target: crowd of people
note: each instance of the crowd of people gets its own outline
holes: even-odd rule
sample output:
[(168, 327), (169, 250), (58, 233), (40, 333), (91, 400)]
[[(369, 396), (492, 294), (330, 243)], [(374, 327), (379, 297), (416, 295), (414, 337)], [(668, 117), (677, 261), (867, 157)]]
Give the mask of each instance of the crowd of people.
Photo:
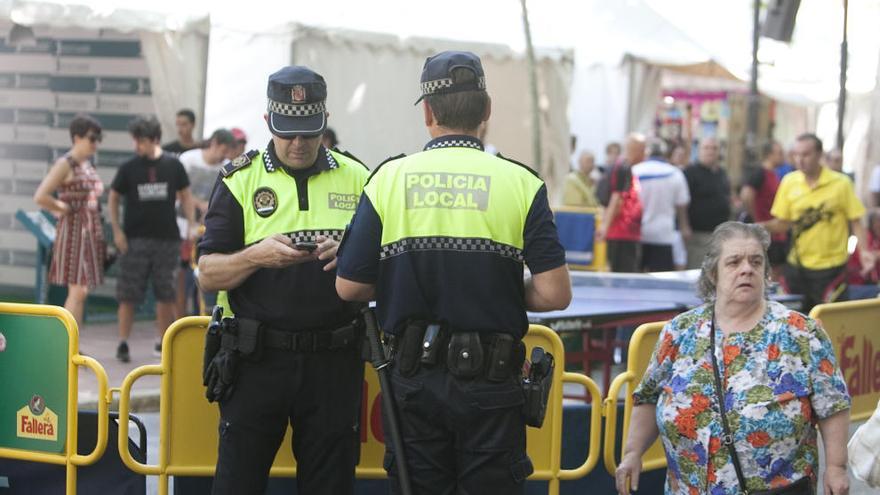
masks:
[[(814, 134), (800, 134), (786, 153), (779, 141), (770, 141), (760, 150), (760, 162), (746, 168), (741, 184), (732, 184), (722, 162), (718, 139), (706, 136), (697, 143), (694, 161), (689, 161), (691, 150), (687, 143), (673, 142), (633, 133), (621, 144), (608, 143), (605, 163), (597, 167), (593, 153), (584, 150), (577, 157), (577, 168), (564, 180), (563, 206), (602, 208), (596, 236), (607, 242), (608, 268), (615, 272), (650, 272), (701, 268), (710, 237), (719, 224), (735, 219), (763, 225), (772, 234), (769, 252), (771, 279), (786, 291), (803, 296), (803, 312), (808, 312), (817, 303), (877, 295), (880, 219), (871, 214), (869, 225), (864, 225), (866, 209), (855, 194), (852, 177), (843, 173), (840, 150), (825, 151), (822, 141)], [(880, 166), (870, 176), (874, 207), (880, 206)], [(858, 241), (853, 252), (849, 240), (852, 235)]]
[[(213, 493), (262, 493), (287, 426), (291, 424), (300, 493), (352, 493), (360, 443), (363, 338), (375, 317), (385, 334), (384, 346), (373, 341), (374, 361), (390, 383), (383, 410), (384, 430), (400, 442), (387, 441), (384, 465), (394, 494), (412, 483), (419, 493), (521, 493), (534, 468), (526, 452), (526, 425), (541, 426), (550, 384), (544, 378), (531, 382), (545, 402), (524, 400), (526, 313), (566, 309), (572, 298), (571, 281), (543, 180), (529, 168), (486, 149), (482, 140), (492, 108), (480, 59), (470, 52), (442, 52), (426, 60), (420, 80), (420, 103), (429, 140), (421, 153), (393, 157), (372, 170), (336, 146), (338, 137), (327, 126), (325, 78), (304, 66), (288, 66), (269, 76), (267, 125), (273, 137), (263, 150), (245, 151), (247, 138), (240, 129), (217, 129), (204, 142), (194, 139), (195, 113), (183, 109), (176, 115), (177, 140), (162, 146), (161, 126), (155, 117), (136, 118), (129, 127), (135, 155), (118, 168), (107, 199), (113, 244), (120, 254), (117, 288), (120, 341), (116, 358), (127, 363), (134, 312), (151, 284), (156, 300), (157, 354), (163, 332), (177, 318), (198, 310), (186, 297), (199, 285), (200, 296), (235, 313), (213, 324), (206, 337), (203, 377), (208, 400), (220, 403), (219, 442)], [(818, 466), (817, 425), (823, 437), (826, 494), (848, 493), (846, 439), (851, 401), (830, 340), (819, 322), (766, 298), (769, 275), (803, 298), (803, 314), (819, 302), (844, 298), (849, 265), (864, 281), (875, 277), (880, 217), (863, 226), (865, 210), (840, 166), (840, 154), (827, 153), (815, 134), (801, 134), (791, 146), (789, 167), (780, 143), (768, 143), (754, 169), (735, 190), (722, 164), (719, 142), (710, 136), (699, 141), (692, 164), (690, 146), (631, 133), (623, 144), (609, 143), (602, 167), (591, 152), (582, 152), (563, 189), (566, 205), (602, 208), (595, 236), (607, 242), (610, 268), (618, 273), (700, 268), (699, 294), (706, 302), (668, 322), (637, 390), (629, 437), (615, 480), (621, 495), (637, 489), (642, 454), (659, 435), (668, 454), (667, 493), (756, 493), (786, 487), (785, 493), (812, 493)], [(105, 188), (90, 161), (103, 137), (97, 120), (82, 114), (70, 122), (71, 150), (53, 164), (34, 200), (59, 219), (50, 281), (69, 287), (66, 306), (81, 324), (87, 292), (102, 282), (107, 258), (100, 199)], [(533, 353), (530, 377), (538, 377), (540, 353)], [(854, 257), (849, 254), (849, 236), (859, 239)]]
[[(129, 133), (133, 140), (134, 156), (120, 166), (109, 187), (104, 186), (92, 161), (103, 138), (101, 123), (85, 114), (75, 116), (68, 125), (72, 148), (54, 163), (34, 195), (35, 203), (57, 218), (56, 237), (49, 273), (49, 283), (67, 287), (65, 306), (79, 324), (83, 324), (85, 302), (91, 290), (103, 283), (105, 270), (117, 260), (119, 265), (116, 290), (120, 338), (116, 356), (122, 363), (131, 361), (127, 340), (131, 331), (136, 307), (144, 301), (149, 281), (156, 303), (156, 340), (153, 353), (160, 356), (163, 332), (177, 318), (204, 312), (216, 303), (218, 293), (199, 290), (194, 278), (195, 242), (200, 235), (211, 195), (221, 168), (245, 152), (248, 137), (240, 128), (216, 129), (205, 141), (194, 137), (196, 117), (192, 110), (182, 109), (176, 115), (176, 139), (161, 145), (161, 125), (155, 117), (137, 118), (129, 124)], [(108, 213), (103, 214), (101, 201), (106, 188)], [(328, 128), (326, 139), (336, 143), (335, 132)], [(112, 237), (105, 239), (104, 223), (109, 223)], [(124, 215), (120, 215), (120, 206), (124, 206)]]

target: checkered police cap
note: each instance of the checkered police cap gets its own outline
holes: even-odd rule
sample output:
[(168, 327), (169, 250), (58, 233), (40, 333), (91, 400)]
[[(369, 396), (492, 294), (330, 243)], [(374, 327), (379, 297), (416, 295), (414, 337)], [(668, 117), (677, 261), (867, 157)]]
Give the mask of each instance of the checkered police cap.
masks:
[(269, 99), (268, 102), (268, 111), (282, 115), (294, 117), (305, 117), (323, 113), (326, 109), (324, 102), (300, 105), (280, 102)]
[[(470, 52), (462, 51), (445, 51), (426, 59), (421, 76), (420, 88), (421, 94), (416, 104), (426, 96), (438, 94), (446, 94), (465, 91), (478, 91), (486, 89), (485, 75), (479, 57)], [(473, 81), (462, 83), (455, 83), (452, 77), (452, 71), (458, 68), (465, 68), (471, 70), (477, 78)]]
[(326, 83), (321, 75), (304, 66), (287, 66), (269, 76), (267, 89), (269, 121), (270, 132), (274, 135), (286, 138), (298, 135), (313, 136), (323, 133), (326, 127), (325, 102), (327, 95)]

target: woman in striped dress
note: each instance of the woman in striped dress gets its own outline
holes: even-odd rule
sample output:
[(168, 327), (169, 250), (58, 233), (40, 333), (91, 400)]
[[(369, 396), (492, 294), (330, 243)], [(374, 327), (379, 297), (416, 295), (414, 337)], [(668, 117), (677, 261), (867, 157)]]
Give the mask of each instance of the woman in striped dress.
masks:
[(68, 291), (65, 308), (72, 313), (78, 324), (82, 324), (84, 306), (89, 290), (102, 283), (106, 247), (104, 243), (99, 199), (103, 192), (104, 186), (94, 166), (89, 160), (95, 154), (102, 135), (101, 125), (90, 116), (78, 115), (70, 123), (70, 135), (74, 146), (55, 162), (35, 193), (34, 199), (37, 204), (58, 218), (52, 261), (49, 273), (49, 282), (58, 285), (67, 285)]

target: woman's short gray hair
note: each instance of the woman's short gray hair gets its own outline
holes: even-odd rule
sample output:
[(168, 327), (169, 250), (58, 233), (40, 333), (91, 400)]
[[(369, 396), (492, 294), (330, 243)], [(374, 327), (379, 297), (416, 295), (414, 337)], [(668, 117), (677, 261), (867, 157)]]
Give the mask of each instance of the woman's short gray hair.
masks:
[(761, 244), (764, 261), (765, 279), (769, 277), (770, 268), (767, 251), (771, 241), (770, 236), (764, 227), (756, 224), (750, 224), (734, 221), (727, 221), (716, 227), (709, 240), (707, 253), (702, 262), (700, 275), (698, 280), (697, 289), (698, 296), (707, 302), (715, 299), (718, 265), (723, 246), (729, 239), (740, 238), (754, 239)]

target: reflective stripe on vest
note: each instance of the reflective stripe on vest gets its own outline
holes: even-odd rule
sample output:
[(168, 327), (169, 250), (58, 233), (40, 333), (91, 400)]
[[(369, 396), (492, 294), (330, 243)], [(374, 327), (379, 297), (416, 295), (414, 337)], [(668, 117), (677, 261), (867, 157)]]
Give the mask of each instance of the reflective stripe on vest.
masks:
[(469, 148), (451, 147), (429, 150), (385, 163), (370, 180), (364, 190), (371, 201), (382, 223), (381, 258), (385, 258), (410, 250), (443, 250), (491, 252), (521, 261), (525, 220), (536, 194), (543, 184), (542, 180), (523, 167), (490, 154)]
[[(355, 210), (364, 184), (370, 173), (363, 165), (342, 154), (330, 151), (339, 166), (319, 173), (308, 178), (308, 190), (309, 210), (300, 210), (296, 179), (282, 170), (266, 171), (262, 155), (256, 156), (250, 165), (223, 179), (229, 190), (241, 206), (244, 220), (244, 245), (250, 245), (277, 233), (285, 234), (295, 241), (314, 241), (317, 235), (325, 235), (339, 241)], [(262, 189), (270, 198), (274, 196), (274, 208), (268, 215), (266, 208), (258, 214), (255, 197)]]

